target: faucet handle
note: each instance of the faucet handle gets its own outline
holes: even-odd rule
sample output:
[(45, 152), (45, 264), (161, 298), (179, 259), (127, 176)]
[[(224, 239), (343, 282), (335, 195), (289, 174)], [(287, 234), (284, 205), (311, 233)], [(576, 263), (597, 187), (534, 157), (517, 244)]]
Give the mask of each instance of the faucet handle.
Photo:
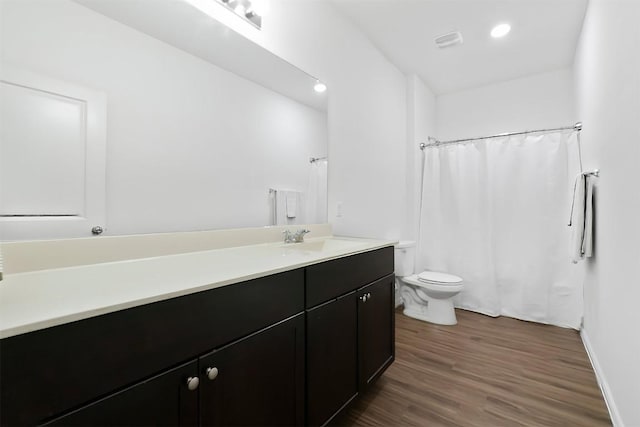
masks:
[(294, 240), (299, 243), (304, 241), (304, 235), (310, 232), (310, 230), (306, 229), (300, 229), (296, 231), (294, 235)]
[(294, 241), (295, 237), (294, 233), (293, 233), (289, 230), (287, 229), (281, 232), (284, 234), (284, 242), (286, 243), (290, 243)]

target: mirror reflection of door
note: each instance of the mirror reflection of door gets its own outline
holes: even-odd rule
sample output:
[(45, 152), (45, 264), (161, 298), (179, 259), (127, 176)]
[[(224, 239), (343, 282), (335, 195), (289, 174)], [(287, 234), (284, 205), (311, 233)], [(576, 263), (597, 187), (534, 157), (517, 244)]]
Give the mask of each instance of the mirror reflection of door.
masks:
[(103, 93), (47, 77), (43, 75), (3, 64), (0, 76), (0, 235), (4, 240), (77, 237), (85, 236), (93, 226), (104, 223), (105, 181), (106, 98)]

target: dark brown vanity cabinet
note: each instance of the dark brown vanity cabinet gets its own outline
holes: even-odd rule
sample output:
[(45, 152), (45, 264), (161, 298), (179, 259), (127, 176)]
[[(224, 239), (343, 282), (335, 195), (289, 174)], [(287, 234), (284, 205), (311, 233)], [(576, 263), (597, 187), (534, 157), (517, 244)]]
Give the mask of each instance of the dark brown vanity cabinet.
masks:
[(3, 339), (0, 343), (0, 425), (109, 425), (204, 426), (326, 424), (393, 361), (393, 248), (388, 247), (234, 284), (127, 309)]
[[(287, 350), (304, 342), (303, 330), (299, 323), (304, 311), (304, 269), (297, 269), (252, 280), (123, 310), (4, 339), (0, 343), (0, 426), (45, 424), (61, 417), (59, 424), (78, 424), (141, 425), (195, 425), (199, 423), (198, 394), (205, 380), (197, 359), (215, 349), (227, 348), (227, 353), (240, 354), (248, 346), (241, 341), (245, 337), (254, 358), (275, 351), (269, 339), (259, 339), (260, 334), (270, 337), (277, 336), (276, 343), (288, 339)], [(248, 389), (265, 382), (262, 378), (246, 376), (241, 386)], [(290, 377), (281, 377), (270, 385), (276, 390), (281, 386), (290, 387)], [(280, 337), (280, 330), (296, 323), (296, 331)], [(278, 414), (289, 421), (295, 416), (290, 413)], [(282, 357), (290, 363), (293, 357), (282, 352)], [(302, 369), (291, 363), (289, 369)]]
[(307, 425), (324, 425), (331, 422), (361, 392), (382, 373), (394, 361), (394, 301), (393, 248), (389, 247), (307, 267), (306, 272), (307, 292), (306, 296), (307, 338)]

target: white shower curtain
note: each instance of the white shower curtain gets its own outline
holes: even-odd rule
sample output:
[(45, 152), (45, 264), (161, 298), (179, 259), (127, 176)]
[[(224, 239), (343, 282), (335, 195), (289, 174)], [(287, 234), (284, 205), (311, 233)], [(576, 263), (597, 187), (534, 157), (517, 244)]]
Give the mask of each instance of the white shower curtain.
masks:
[(307, 224), (323, 223), (327, 223), (327, 177), (328, 161), (323, 159), (310, 163), (307, 197)]
[(454, 299), (456, 306), (493, 316), (504, 315), (517, 318), (579, 329), (582, 317), (582, 286), (574, 266), (569, 261), (569, 228), (567, 224), (569, 214), (572, 179), (578, 171), (576, 134), (572, 132), (555, 132), (546, 134), (530, 134), (486, 139), (425, 149), (419, 241), (416, 267), (420, 270), (444, 271), (463, 277), (465, 289)]

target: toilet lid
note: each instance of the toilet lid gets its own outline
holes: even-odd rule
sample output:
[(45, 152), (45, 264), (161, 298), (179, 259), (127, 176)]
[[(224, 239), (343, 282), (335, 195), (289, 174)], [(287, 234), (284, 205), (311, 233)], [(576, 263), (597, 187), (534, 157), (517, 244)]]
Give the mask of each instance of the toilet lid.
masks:
[(432, 271), (425, 271), (417, 275), (419, 280), (425, 282), (435, 283), (440, 284), (457, 284), (462, 282), (462, 278), (457, 276), (445, 273)]

